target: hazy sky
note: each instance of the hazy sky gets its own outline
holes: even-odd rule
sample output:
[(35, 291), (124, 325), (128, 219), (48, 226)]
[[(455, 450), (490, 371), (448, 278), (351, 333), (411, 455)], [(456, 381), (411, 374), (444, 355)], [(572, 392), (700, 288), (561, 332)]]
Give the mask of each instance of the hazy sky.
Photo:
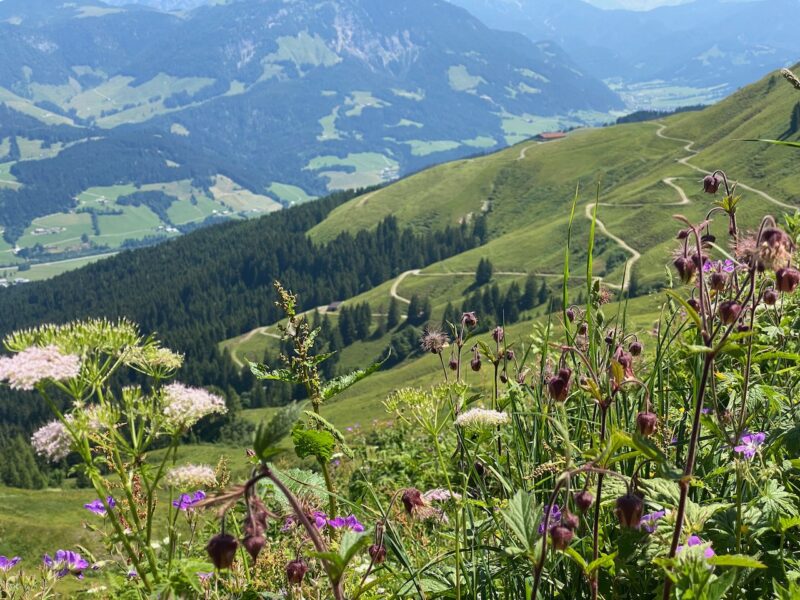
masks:
[(622, 8), (634, 10), (648, 10), (659, 6), (681, 4), (692, 0), (585, 0), (589, 3), (604, 8)]

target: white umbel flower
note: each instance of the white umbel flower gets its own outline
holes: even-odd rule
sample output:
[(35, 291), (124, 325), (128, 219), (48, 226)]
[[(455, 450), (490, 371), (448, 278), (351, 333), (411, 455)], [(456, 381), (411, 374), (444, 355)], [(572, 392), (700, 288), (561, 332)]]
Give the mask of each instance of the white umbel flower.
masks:
[(164, 395), (165, 405), (163, 411), (168, 423), (178, 429), (191, 427), (204, 417), (211, 414), (223, 414), (227, 412), (224, 399), (201, 388), (192, 388), (176, 382), (164, 387)]
[(496, 427), (507, 424), (510, 419), (508, 414), (498, 411), (479, 408), (473, 408), (457, 416), (455, 421), (456, 425), (467, 429)]
[(212, 487), (216, 485), (216, 476), (215, 471), (211, 466), (205, 465), (200, 465), (189, 464), (172, 468), (167, 473), (164, 480), (167, 485), (170, 485), (182, 491), (191, 490), (203, 487)]
[(81, 362), (79, 357), (72, 355), (65, 355), (55, 346), (40, 347), (34, 346), (21, 351), (12, 357), (0, 359), (0, 380), (7, 380), (12, 389), (25, 390), (33, 390), (35, 385), (41, 381), (46, 380), (62, 381), (76, 377), (80, 374)]
[(36, 453), (41, 456), (52, 462), (57, 462), (64, 459), (70, 453), (72, 440), (70, 435), (66, 428), (60, 421), (54, 420), (34, 432), (31, 438), (32, 445)]

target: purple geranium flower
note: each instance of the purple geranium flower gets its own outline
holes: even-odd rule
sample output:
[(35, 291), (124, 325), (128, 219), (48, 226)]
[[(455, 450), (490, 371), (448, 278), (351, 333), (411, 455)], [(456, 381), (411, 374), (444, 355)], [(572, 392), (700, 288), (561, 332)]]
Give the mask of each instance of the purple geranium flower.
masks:
[(319, 511), (315, 511), (312, 515), (315, 525), (318, 529), (323, 529), (328, 523), (327, 515), (323, 512)]
[(294, 525), (295, 521), (293, 516), (289, 516), (285, 518), (284, 523), (280, 531), (282, 532), (286, 532), (290, 530)]
[(172, 505), (180, 510), (186, 511), (192, 508), (196, 504), (206, 498), (206, 494), (202, 491), (198, 490), (192, 494), (183, 494), (177, 499), (172, 501)]
[(55, 555), (55, 559), (48, 554), (44, 554), (43, 561), (46, 566), (56, 571), (57, 577), (61, 578), (71, 573), (79, 579), (83, 578), (83, 571), (89, 567), (89, 563), (77, 553), (72, 551), (67, 551), (59, 549)]
[(748, 460), (752, 459), (760, 446), (765, 442), (765, 433), (759, 431), (758, 433), (741, 435), (740, 444), (734, 448), (734, 451), (743, 455)]
[(213, 577), (214, 573), (212, 572), (198, 572), (197, 574), (198, 578), (201, 582), (205, 582), (209, 580)]
[[(691, 535), (687, 540), (686, 547), (692, 547), (704, 544), (703, 540), (696, 535)], [(715, 556), (715, 552), (710, 546), (704, 550), (704, 558), (710, 558)], [(680, 553), (684, 549), (684, 545), (679, 545), (677, 549), (677, 553)]]
[(17, 556), (12, 558), (8, 558), (4, 555), (0, 555), (0, 570), (7, 571), (12, 568), (21, 561), (21, 557)]
[(334, 529), (347, 528), (357, 533), (363, 532), (365, 528), (362, 523), (360, 523), (355, 515), (352, 514), (346, 517), (337, 517), (333, 519), (328, 519), (327, 524)]
[(730, 259), (726, 259), (723, 261), (719, 260), (715, 261), (710, 261), (706, 262), (703, 266), (703, 271), (706, 272), (713, 272), (711, 271), (730, 273), (734, 272), (735, 268), (735, 263)]
[(665, 516), (666, 512), (662, 510), (650, 513), (642, 516), (640, 523), (640, 528), (650, 533), (654, 532), (657, 526), (657, 521)]
[[(561, 517), (561, 512), (559, 506), (555, 503), (550, 510), (550, 515), (549, 519), (548, 524), (550, 528), (557, 524)], [(543, 519), (538, 528), (538, 532), (540, 535), (544, 533), (545, 527), (545, 523)], [(543, 508), (546, 514), (548, 507), (547, 505)]]
[[(84, 508), (95, 514), (102, 516), (106, 516), (106, 510), (102, 500), (96, 499), (89, 503), (84, 504)], [(110, 508), (114, 508), (116, 504), (113, 497), (109, 496), (106, 500), (107, 503)]]

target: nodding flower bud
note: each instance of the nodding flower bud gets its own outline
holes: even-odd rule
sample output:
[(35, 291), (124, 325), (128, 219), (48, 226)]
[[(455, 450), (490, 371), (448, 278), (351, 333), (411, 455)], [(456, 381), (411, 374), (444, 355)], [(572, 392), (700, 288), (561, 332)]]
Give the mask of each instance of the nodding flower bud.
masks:
[(709, 258), (704, 254), (693, 253), (690, 258), (696, 270), (702, 270), (704, 266), (709, 262)]
[(575, 316), (575, 312), (573, 308), (568, 308), (566, 311), (566, 315), (567, 319), (571, 322), (574, 322)]
[(504, 337), (504, 331), (502, 327), (498, 326), (493, 330), (491, 335), (495, 342), (499, 343), (503, 341)]
[(643, 510), (643, 502), (642, 498), (634, 494), (628, 493), (616, 499), (616, 506), (615, 513), (620, 523), (621, 527), (633, 529), (638, 528), (640, 524)]
[(458, 368), (458, 360), (456, 356), (452, 355), (448, 363), (449, 367), (452, 371), (456, 371)]
[(679, 256), (674, 259), (673, 264), (682, 282), (689, 283), (692, 279), (696, 270), (695, 264), (693, 260), (685, 256)]
[(504, 370), (501, 374), (500, 372), (499, 378), (502, 383), (505, 384), (507, 383), (509, 379), (507, 374)]
[(583, 323), (580, 323), (577, 330), (579, 335), (586, 335), (588, 330), (588, 326), (586, 322), (581, 322)]
[(709, 284), (711, 289), (719, 292), (723, 291), (727, 286), (729, 278), (727, 274), (722, 272), (715, 272), (711, 274), (709, 280)]
[(700, 308), (700, 305), (697, 299), (693, 297), (689, 297), (691, 298), (687, 299), (687, 303), (691, 308), (697, 312)]
[(401, 500), (407, 513), (412, 514), (414, 510), (424, 506), (424, 503), (421, 492), (415, 488), (408, 488), (402, 493)]
[(684, 240), (688, 238), (690, 233), (690, 229), (684, 229), (679, 231), (676, 237), (676, 239), (680, 240)]
[(742, 333), (744, 333), (750, 331), (750, 326), (740, 321), (738, 325), (737, 326), (737, 332)]
[(637, 340), (632, 342), (629, 346), (628, 350), (631, 355), (635, 357), (641, 355), (643, 348), (643, 344)]
[(637, 429), (640, 434), (645, 437), (649, 437), (655, 433), (658, 427), (658, 418), (656, 414), (651, 412), (640, 412), (637, 416), (636, 421)]
[(521, 385), (524, 384), (526, 379), (530, 372), (530, 369), (526, 367), (522, 367), (524, 368), (518, 372), (516, 376), (516, 379), (517, 383)]
[(564, 551), (568, 547), (572, 540), (574, 535), (573, 531), (569, 528), (562, 525), (556, 525), (550, 530), (550, 534), (554, 550)]
[(769, 289), (764, 292), (763, 297), (764, 303), (770, 306), (774, 306), (777, 302), (779, 298), (779, 294), (773, 289)]
[(561, 524), (566, 527), (574, 531), (579, 527), (580, 521), (578, 516), (566, 510), (562, 515), (561, 520)]
[(706, 175), (703, 180), (703, 189), (705, 193), (716, 194), (722, 181), (722, 180), (715, 175)]
[(741, 305), (734, 301), (725, 301), (720, 304), (719, 309), (719, 314), (721, 319), (724, 324), (733, 324), (739, 317), (742, 309)]
[(789, 293), (794, 292), (800, 283), (800, 271), (791, 267), (784, 268), (781, 268), (776, 271), (776, 286), (779, 291)]
[(386, 557), (387, 553), (385, 546), (381, 544), (373, 544), (368, 547), (368, 552), (372, 560), (375, 565), (379, 565), (385, 562)]
[(216, 569), (228, 569), (233, 562), (238, 546), (238, 542), (232, 535), (220, 533), (212, 537), (206, 546), (206, 550), (210, 557)]
[(308, 570), (308, 565), (303, 559), (299, 558), (291, 561), (286, 565), (286, 573), (287, 579), (290, 585), (301, 585), (305, 575)]
[(513, 361), (515, 357), (515, 354), (512, 348), (505, 351), (505, 359), (508, 361)]
[(582, 512), (586, 512), (594, 503), (594, 497), (592, 493), (587, 490), (582, 490), (574, 494), (574, 498), (575, 506)]
[(563, 368), (559, 370), (558, 375), (550, 378), (547, 383), (549, 393), (552, 399), (558, 402), (564, 402), (567, 398), (569, 394), (571, 375), (571, 370), (567, 368)]
[(480, 355), (476, 352), (475, 352), (472, 359), (471, 360), (470, 365), (473, 371), (477, 372), (480, 371), (481, 367), (481, 360)]
[(252, 557), (253, 561), (256, 561), (258, 556), (265, 545), (266, 541), (264, 537), (260, 535), (249, 535), (242, 539), (242, 544), (250, 556)]
[(472, 328), (476, 327), (478, 321), (476, 313), (473, 311), (469, 312), (462, 313), (461, 323), (467, 327)]

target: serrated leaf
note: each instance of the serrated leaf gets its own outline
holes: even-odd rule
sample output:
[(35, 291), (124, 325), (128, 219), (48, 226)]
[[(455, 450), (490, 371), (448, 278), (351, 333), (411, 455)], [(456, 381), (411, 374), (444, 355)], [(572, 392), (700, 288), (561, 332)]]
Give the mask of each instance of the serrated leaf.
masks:
[(345, 375), (332, 379), (322, 386), (321, 393), (322, 400), (327, 400), (347, 389), (376, 371), (388, 360), (391, 355), (391, 349), (385, 358), (371, 365), (366, 369), (360, 369)]
[(586, 573), (590, 575), (596, 571), (602, 568), (607, 568), (613, 565), (615, 559), (617, 555), (617, 552), (612, 552), (614, 553), (601, 556), (597, 559), (588, 564), (587, 568), (585, 569)]
[(510, 500), (507, 507), (501, 513), (504, 520), (526, 553), (532, 556), (538, 534), (538, 524), (533, 496), (527, 492), (518, 490)]
[(708, 563), (717, 566), (726, 566), (744, 568), (755, 568), (759, 569), (766, 568), (766, 565), (755, 559), (749, 556), (743, 555), (717, 555), (707, 559)]
[(295, 451), (299, 458), (305, 458), (312, 456), (323, 462), (328, 462), (332, 458), (335, 445), (335, 440), (332, 434), (326, 431), (310, 430), (298, 425), (292, 431), (292, 437), (295, 447)]
[(255, 363), (251, 361), (248, 361), (252, 373), (257, 379), (281, 381), (289, 383), (299, 383), (298, 379), (292, 371), (284, 368), (280, 369), (270, 369), (267, 365)]
[(318, 425), (320, 429), (327, 431), (334, 437), (341, 450), (348, 458), (352, 459), (354, 456), (352, 449), (349, 448), (342, 433), (332, 424), (320, 415), (312, 411), (304, 411), (304, 414)]

